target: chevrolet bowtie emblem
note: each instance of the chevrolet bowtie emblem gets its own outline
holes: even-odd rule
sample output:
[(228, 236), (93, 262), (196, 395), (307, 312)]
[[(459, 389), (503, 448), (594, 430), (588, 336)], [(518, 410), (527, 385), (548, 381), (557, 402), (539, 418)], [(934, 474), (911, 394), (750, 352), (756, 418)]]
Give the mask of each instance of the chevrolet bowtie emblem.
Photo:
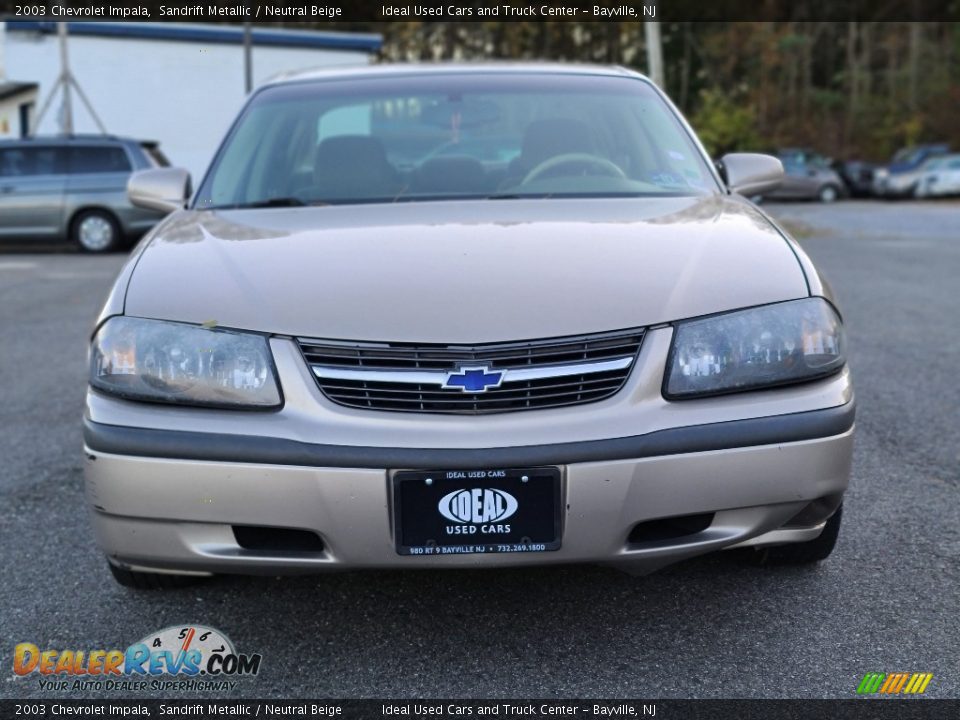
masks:
[(489, 389), (499, 387), (503, 380), (506, 370), (492, 370), (487, 367), (465, 367), (448, 373), (442, 387), (446, 389), (458, 389), (463, 392), (476, 393), (484, 392)]

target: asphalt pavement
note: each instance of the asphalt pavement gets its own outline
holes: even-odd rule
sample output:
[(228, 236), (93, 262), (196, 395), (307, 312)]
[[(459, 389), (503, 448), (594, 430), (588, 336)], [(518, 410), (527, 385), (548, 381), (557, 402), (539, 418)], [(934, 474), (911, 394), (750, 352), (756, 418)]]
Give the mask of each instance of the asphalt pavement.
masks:
[(93, 319), (124, 257), (0, 251), (0, 613), (0, 697), (130, 697), (124, 691), (79, 693), (42, 691), (35, 675), (17, 679), (11, 671), (14, 644), (29, 641), (43, 648), (118, 649), (171, 624), (200, 623), (221, 629), (242, 652), (263, 654), (260, 676), (241, 680), (233, 692), (209, 697), (634, 697), (851, 697), (865, 672), (933, 672), (927, 697), (960, 697), (960, 322), (960, 204), (842, 202), (831, 206), (811, 204), (770, 205), (767, 210), (793, 228), (836, 290), (847, 323), (858, 404), (855, 462), (838, 548), (827, 562), (808, 568), (755, 568), (733, 552), (700, 558), (639, 578), (596, 567), (466, 572), (362, 572), (291, 578), (220, 578), (188, 589), (162, 592), (133, 591), (116, 586), (92, 540), (83, 497), (81, 438), (86, 344)]

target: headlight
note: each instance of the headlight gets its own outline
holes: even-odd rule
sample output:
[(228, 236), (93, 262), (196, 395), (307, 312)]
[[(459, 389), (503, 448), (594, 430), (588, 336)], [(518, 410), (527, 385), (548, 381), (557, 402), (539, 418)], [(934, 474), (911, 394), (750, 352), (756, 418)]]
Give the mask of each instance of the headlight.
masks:
[(827, 376), (841, 369), (845, 363), (843, 327), (834, 309), (823, 298), (808, 298), (679, 323), (676, 327), (664, 385), (664, 395), (670, 400), (790, 384)]
[(90, 385), (103, 392), (129, 399), (190, 405), (268, 408), (280, 406), (281, 399), (266, 338), (259, 335), (160, 321), (114, 316), (101, 327), (94, 338), (90, 359)]

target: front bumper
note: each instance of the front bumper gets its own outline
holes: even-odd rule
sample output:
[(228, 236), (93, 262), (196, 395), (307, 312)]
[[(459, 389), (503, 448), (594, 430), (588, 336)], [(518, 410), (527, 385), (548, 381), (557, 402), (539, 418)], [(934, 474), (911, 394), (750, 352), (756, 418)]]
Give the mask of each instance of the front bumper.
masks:
[(897, 178), (892, 180), (887, 178), (875, 182), (873, 188), (875, 195), (880, 197), (896, 199), (897, 198), (907, 198), (913, 196), (917, 185), (917, 180), (901, 180)]
[[(831, 514), (847, 486), (852, 452), (854, 409), (852, 400), (844, 405), (799, 413), (670, 429), (615, 440), (483, 449), (348, 448), (275, 439), (111, 426), (87, 420), (85, 429), (87, 493), (98, 543), (114, 563), (139, 569), (205, 572), (283, 574), (351, 568), (389, 568), (486, 567), (586, 562), (618, 565), (637, 572), (651, 571), (672, 562), (729, 546), (816, 537), (817, 527), (782, 529), (813, 503)], [(523, 467), (532, 465), (558, 465), (562, 476), (562, 548), (556, 552), (401, 557), (394, 550), (391, 469)], [(232, 527), (252, 525), (313, 531), (323, 539), (323, 550), (314, 552), (249, 550), (238, 545)], [(710, 526), (693, 534), (666, 540), (630, 542), (631, 531), (642, 521), (714, 512)]]

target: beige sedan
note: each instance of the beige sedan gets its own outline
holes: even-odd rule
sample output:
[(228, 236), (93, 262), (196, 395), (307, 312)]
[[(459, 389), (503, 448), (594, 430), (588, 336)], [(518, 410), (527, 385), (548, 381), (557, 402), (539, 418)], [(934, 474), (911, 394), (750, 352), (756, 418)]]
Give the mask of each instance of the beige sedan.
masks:
[(671, 102), (649, 80), (625, 70), (577, 66), (434, 66), (375, 67), (292, 76), (261, 88), (248, 101), (192, 197), (185, 171), (166, 169), (135, 174), (128, 189), (135, 204), (173, 212), (138, 247), (116, 282), (93, 332), (84, 430), (87, 488), (97, 540), (119, 582), (139, 587), (166, 587), (212, 573), (303, 573), (350, 568), (481, 568), (560, 563), (602, 563), (641, 573), (706, 552), (744, 547), (758, 559), (811, 562), (828, 557), (836, 541), (851, 462), (855, 407), (841, 319), (830, 290), (800, 246), (743, 196), (763, 195), (783, 175), (779, 160), (761, 155), (727, 155), (719, 172)]

